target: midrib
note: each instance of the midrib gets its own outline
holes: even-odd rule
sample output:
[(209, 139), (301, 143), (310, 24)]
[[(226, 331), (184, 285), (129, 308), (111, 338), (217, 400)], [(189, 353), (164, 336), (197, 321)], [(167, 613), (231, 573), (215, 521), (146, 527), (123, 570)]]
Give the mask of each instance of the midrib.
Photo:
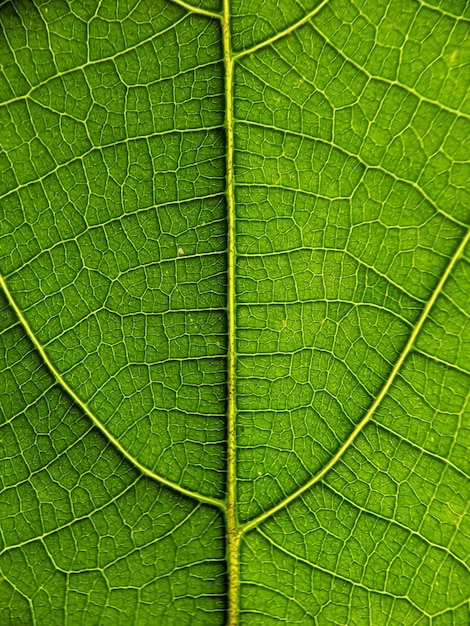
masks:
[[(239, 525), (237, 518), (236, 489), (236, 319), (235, 278), (236, 251), (234, 173), (234, 128), (233, 95), (234, 64), (240, 58), (271, 42), (269, 41), (238, 54), (232, 53), (230, 30), (230, 0), (223, 0), (222, 32), (225, 73), (226, 182), (228, 241), (228, 354), (227, 465), (227, 492), (225, 512), (227, 539), (228, 583), (228, 607), (227, 626), (237, 626), (239, 615), (239, 553), (241, 537), (248, 531), (256, 527), (263, 521), (290, 503), (324, 477), (344, 454), (370, 420), (388, 392), (404, 361), (413, 348), (418, 335), (457, 261), (461, 256), (470, 239), (470, 231), (468, 231), (451, 258), (430, 298), (426, 304), (399, 358), (382, 389), (364, 417), (325, 467), (300, 488), (277, 505), (247, 523)], [(308, 16), (308, 20), (322, 8), (325, 0)], [(290, 28), (285, 32), (281, 32), (282, 36), (294, 29)]]
[(233, 74), (234, 60), (231, 47), (230, 26), (230, 9), (229, 0), (224, 0), (222, 24), (223, 50), (225, 70), (225, 99), (226, 115), (225, 119), (226, 137), (226, 192), (228, 227), (228, 374), (227, 477), (226, 523), (227, 539), (228, 576), (229, 580), (228, 589), (228, 614), (227, 625), (236, 626), (238, 622), (238, 614), (239, 600), (238, 596), (239, 584), (239, 566), (238, 561), (240, 536), (237, 521), (236, 498), (236, 399), (235, 362), (236, 356), (235, 347), (235, 314), (235, 272), (236, 254), (235, 231), (234, 161)]

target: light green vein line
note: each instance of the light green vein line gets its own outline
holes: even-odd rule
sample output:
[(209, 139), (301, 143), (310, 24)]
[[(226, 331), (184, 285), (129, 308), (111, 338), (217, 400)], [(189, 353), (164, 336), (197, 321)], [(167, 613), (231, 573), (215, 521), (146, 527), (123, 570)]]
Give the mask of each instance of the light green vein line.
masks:
[(470, 370), (460, 366), (457, 364), (452, 363), (448, 360), (445, 360), (429, 353), (423, 349), (415, 349), (415, 352), (421, 355), (427, 359), (431, 360), (440, 365), (443, 365), (448, 368), (461, 373), (467, 376), (470, 376)]
[(362, 514), (381, 520), (387, 524), (387, 528), (401, 528), (409, 535), (417, 538), (428, 547), (432, 548), (444, 553), (450, 558), (461, 565), (463, 569), (470, 571), (469, 565), (449, 548), (448, 546), (434, 542), (423, 534), (421, 534), (420, 529), (416, 530), (392, 518), (387, 517), (365, 506), (362, 506), (350, 498), (347, 497), (337, 489), (328, 483), (326, 489), (340, 498), (344, 502), (346, 502)]
[(0, 286), (3, 290), (10, 304), (14, 310), (20, 322), (45, 364), (53, 375), (57, 382), (72, 399), (84, 412), (90, 419), (94, 426), (100, 430), (103, 434), (124, 457), (145, 475), (183, 495), (201, 502), (215, 506), (224, 511), (227, 505), (222, 501), (187, 489), (177, 484), (154, 472), (142, 464), (129, 453), (98, 419), (90, 409), (70, 387), (55, 367), (49, 358), (42, 345), (37, 338), (13, 297), (3, 277), (0, 274)]
[(236, 500), (236, 383), (236, 360), (235, 329), (236, 304), (235, 300), (236, 258), (236, 224), (234, 185), (234, 125), (233, 102), (233, 71), (234, 63), (231, 46), (230, 19), (230, 0), (224, 0), (222, 30), (224, 62), (225, 66), (226, 136), (226, 193), (228, 228), (228, 292), (227, 296), (228, 320), (228, 382), (227, 445), (227, 486), (226, 519), (228, 575), (228, 605), (227, 626), (234, 626), (238, 625), (239, 593), (239, 539)]
[(315, 564), (311, 562), (306, 558), (298, 555), (276, 541), (262, 530), (258, 528), (257, 531), (273, 548), (278, 550), (298, 562), (301, 562), (313, 569), (321, 571), (336, 579), (341, 580), (349, 584), (362, 589), (369, 593), (375, 593), (382, 596), (397, 599), (403, 599), (411, 605), (422, 614), (428, 615), (406, 595), (396, 595), (380, 588), (375, 589), (366, 585), (362, 582), (338, 573), (331, 569), (331, 570), (316, 563)]
[[(62, 78), (73, 73), (84, 69), (88, 67), (95, 66), (104, 62), (117, 59), (133, 50), (138, 48), (168, 32), (175, 28), (187, 18), (187, 14), (180, 19), (172, 23), (167, 27), (160, 31), (151, 35), (151, 36), (142, 40), (137, 44), (129, 47), (114, 54), (98, 59), (74, 66), (70, 69), (58, 72), (33, 85), (26, 93), (1, 102), (0, 107), (5, 107), (16, 102), (27, 99), (38, 89), (57, 79), (58, 77)], [(0, 27), (2, 25), (0, 21)]]
[(440, 14), (450, 18), (458, 22), (460, 21), (470, 23), (470, 21), (465, 15), (461, 15), (444, 10), (440, 7), (430, 3), (425, 0), (418, 0), (418, 3), (423, 6), (432, 11), (434, 11)]
[(302, 18), (293, 24), (272, 37), (246, 50), (241, 51), (233, 56), (233, 60), (237, 60), (243, 57), (251, 54), (259, 50), (272, 44), (282, 38), (290, 34), (306, 23), (319, 12), (326, 5), (329, 0), (323, 0), (320, 4)]
[[(44, 540), (57, 534), (65, 529), (73, 527), (74, 525), (86, 520), (90, 520), (91, 516), (106, 510), (106, 508), (118, 502), (120, 498), (124, 496), (136, 486), (141, 479), (139, 476), (123, 489), (120, 493), (115, 496), (113, 496), (103, 504), (94, 508), (92, 512), (88, 512), (83, 515), (74, 518), (52, 529), (15, 544), (7, 544), (4, 541), (4, 546), (0, 553), (0, 557), (8, 552), (34, 543), (40, 541), (45, 544)], [(43, 467), (35, 472), (30, 474), (29, 478), (36, 473), (43, 471)], [(22, 483), (17, 483), (15, 487), (20, 484)], [(198, 509), (197, 505), (194, 510)]]
[(240, 529), (240, 535), (252, 529), (288, 505), (322, 479), (333, 467), (351, 445), (370, 420), (386, 395), (399, 372), (406, 358), (412, 349), (413, 345), (442, 289), (457, 262), (462, 255), (464, 250), (470, 239), (470, 229), (453, 255), (435, 289), (423, 310), (402, 352), (380, 392), (366, 414), (335, 454), (325, 466), (307, 482), (290, 495), (273, 507), (245, 524)]
[(452, 115), (469, 119), (468, 115), (457, 108), (453, 108), (437, 101), (426, 97), (413, 87), (397, 80), (392, 80), (378, 74), (373, 74), (367, 69), (365, 64), (363, 65), (355, 61), (352, 57), (348, 57), (341, 48), (337, 46), (317, 27), (315, 23), (312, 23), (312, 28), (334, 51), (344, 61), (366, 76), (368, 79), (373, 80), (392, 87), (396, 87), (403, 90), (407, 93), (411, 94), (421, 102), (426, 102)]
[(203, 9), (192, 5), (188, 3), (183, 0), (171, 0), (171, 2), (182, 7), (191, 12), (197, 14), (202, 15), (220, 20), (222, 19), (222, 16), (218, 13)]
[(437, 206), (434, 200), (427, 193), (423, 187), (419, 185), (419, 181), (396, 175), (392, 170), (386, 169), (381, 165), (373, 165), (369, 163), (362, 157), (360, 153), (353, 153), (333, 140), (325, 139), (289, 129), (284, 129), (279, 126), (263, 124), (246, 119), (239, 119), (238, 122), (263, 130), (268, 129), (274, 132), (281, 133), (287, 136), (297, 137), (303, 140), (309, 141), (327, 146), (339, 152), (343, 155), (356, 161), (368, 171), (377, 171), (383, 173), (397, 182), (405, 184), (413, 189), (425, 200), (429, 203), (434, 210), (456, 224), (466, 228), (467, 224)]
[[(457, 473), (461, 477), (463, 481), (470, 481), (470, 474), (463, 469), (454, 464), (453, 462), (445, 457), (438, 454), (409, 440), (399, 432), (395, 431), (391, 427), (387, 426), (381, 421), (376, 420), (376, 424), (378, 429), (392, 435), (393, 438), (397, 439), (401, 442), (403, 442), (418, 452), (420, 456), (431, 457)], [(456, 415), (459, 416), (465, 411), (465, 404), (461, 411)], [(416, 354), (420, 352), (415, 349)]]

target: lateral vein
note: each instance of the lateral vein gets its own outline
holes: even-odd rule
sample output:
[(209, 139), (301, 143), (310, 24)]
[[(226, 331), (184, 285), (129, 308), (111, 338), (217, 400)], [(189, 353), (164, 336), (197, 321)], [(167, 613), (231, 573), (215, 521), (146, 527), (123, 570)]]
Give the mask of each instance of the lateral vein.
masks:
[(329, 0), (324, 0), (302, 18), (296, 22), (272, 37), (234, 55), (232, 59), (237, 60), (243, 57), (251, 54), (261, 49), (270, 45), (293, 32), (306, 23), (319, 12), (327, 4)]
[(194, 6), (188, 3), (183, 0), (171, 0), (171, 2), (182, 7), (191, 12), (197, 14), (202, 15), (220, 20), (222, 19), (221, 14)]
[(239, 533), (243, 534), (252, 529), (288, 505), (322, 479), (341, 458), (370, 420), (386, 395), (399, 372), (427, 318), (431, 310), (442, 290), (455, 265), (461, 256), (470, 239), (470, 231), (469, 229), (448, 264), (430, 298), (424, 308), (402, 352), (380, 392), (363, 418), (357, 425), (342, 445), (325, 466), (303, 485), (279, 503), (242, 526)]
[(185, 488), (146, 467), (141, 463), (126, 450), (117, 439), (99, 420), (84, 401), (76, 394), (50, 360), (44, 348), (36, 336), (15, 300), (3, 276), (0, 275), (0, 286), (4, 292), (19, 321), (41, 357), (42, 360), (54, 377), (56, 381), (69, 396), (84, 412), (90, 419), (92, 423), (110, 442), (124, 457), (145, 475), (167, 487), (185, 496), (196, 500), (202, 503), (213, 505), (222, 510), (225, 510), (225, 503), (221, 500), (207, 496)]

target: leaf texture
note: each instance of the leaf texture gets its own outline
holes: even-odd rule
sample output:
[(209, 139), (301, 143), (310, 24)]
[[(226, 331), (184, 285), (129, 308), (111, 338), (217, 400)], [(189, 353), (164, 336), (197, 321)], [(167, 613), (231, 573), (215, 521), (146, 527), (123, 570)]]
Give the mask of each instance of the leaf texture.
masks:
[(469, 340), (469, 33), (470, 9), (467, 0), (295, 0), (202, 0), (189, 4), (182, 0), (20, 0), (0, 3), (0, 429), (0, 624), (201, 625), (467, 625), (470, 581)]

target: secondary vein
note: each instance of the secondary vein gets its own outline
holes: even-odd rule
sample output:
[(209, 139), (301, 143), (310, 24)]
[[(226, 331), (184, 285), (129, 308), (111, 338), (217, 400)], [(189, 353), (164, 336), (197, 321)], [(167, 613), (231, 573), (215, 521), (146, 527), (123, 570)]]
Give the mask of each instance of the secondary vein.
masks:
[(213, 505), (222, 510), (225, 510), (225, 503), (221, 500), (187, 489), (148, 468), (140, 462), (127, 451), (108, 429), (104, 426), (87, 405), (68, 384), (60, 373), (55, 367), (49, 358), (43, 346), (33, 331), (30, 325), (15, 300), (3, 276), (0, 275), (0, 287), (4, 292), (19, 321), (41, 357), (42, 360), (52, 374), (59, 385), (84, 412), (90, 419), (93, 425), (100, 430), (103, 434), (124, 457), (145, 475), (183, 495), (194, 499), (202, 503)]
[(251, 54), (274, 43), (280, 39), (290, 34), (309, 21), (318, 13), (322, 10), (322, 9), (330, 0), (323, 0), (317, 6), (303, 17), (275, 35), (245, 50), (239, 52), (232, 58), (238, 59)]
[(448, 264), (430, 298), (424, 308), (403, 350), (380, 392), (361, 421), (357, 425), (339, 449), (326, 465), (302, 486), (276, 505), (245, 524), (240, 529), (240, 535), (252, 529), (288, 505), (322, 479), (332, 468), (352, 444), (370, 420), (388, 392), (409, 353), (431, 310), (442, 290), (455, 265), (463, 253), (466, 246), (470, 240), (470, 231), (469, 229)]
[(222, 16), (218, 13), (195, 6), (194, 6), (189, 3), (182, 0), (171, 0), (173, 3), (178, 5), (192, 13), (212, 18), (215, 18), (220, 20)]

